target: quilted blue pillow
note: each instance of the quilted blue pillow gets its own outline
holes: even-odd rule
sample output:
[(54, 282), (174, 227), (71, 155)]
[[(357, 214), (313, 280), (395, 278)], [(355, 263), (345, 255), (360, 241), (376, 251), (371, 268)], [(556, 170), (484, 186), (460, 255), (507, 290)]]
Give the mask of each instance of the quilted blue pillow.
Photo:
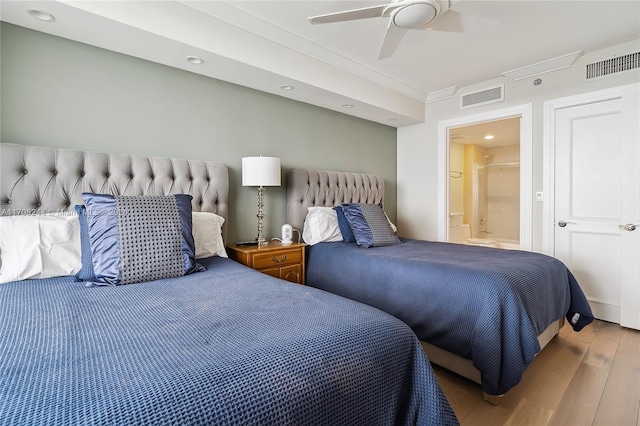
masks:
[(338, 221), (338, 225), (343, 238), (343, 242), (348, 243), (355, 243), (357, 242), (355, 238), (354, 234), (341, 206), (337, 206), (332, 208), (336, 213)]
[(192, 232), (192, 219), (191, 196), (184, 194), (164, 196), (116, 196), (101, 194), (83, 193), (92, 259), (92, 266), (95, 277), (89, 280), (90, 284), (107, 285), (118, 285), (181, 276), (205, 269), (195, 261), (195, 247)]
[(351, 203), (343, 203), (342, 209), (347, 220), (350, 226), (358, 245), (364, 247), (373, 247), (386, 246), (400, 244), (401, 242), (394, 233), (381, 205), (377, 204)]

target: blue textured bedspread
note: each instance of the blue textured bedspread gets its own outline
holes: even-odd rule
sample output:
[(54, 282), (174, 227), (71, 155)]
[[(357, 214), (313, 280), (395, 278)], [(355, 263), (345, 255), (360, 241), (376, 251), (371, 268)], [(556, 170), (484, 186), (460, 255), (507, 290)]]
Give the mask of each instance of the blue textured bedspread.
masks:
[(213, 258), (202, 261), (209, 270), (189, 276), (114, 287), (86, 287), (69, 277), (0, 284), (0, 425), (127, 424), (179, 425), (201, 424), (232, 425), (378, 425), (407, 424), (444, 425), (457, 423), (414, 334), (405, 324), (378, 310), (335, 295), (268, 277), (227, 259)]
[(404, 244), (366, 249), (347, 243), (323, 243), (308, 247), (307, 284), (374, 306), (391, 314), (407, 323), (420, 339), (471, 360), (481, 374), (484, 392), (493, 395), (503, 394), (519, 382), (524, 371), (541, 348), (536, 337), (556, 320), (565, 316), (577, 331), (594, 319), (586, 299), (574, 277), (561, 261), (542, 254), (456, 244), (403, 239)]

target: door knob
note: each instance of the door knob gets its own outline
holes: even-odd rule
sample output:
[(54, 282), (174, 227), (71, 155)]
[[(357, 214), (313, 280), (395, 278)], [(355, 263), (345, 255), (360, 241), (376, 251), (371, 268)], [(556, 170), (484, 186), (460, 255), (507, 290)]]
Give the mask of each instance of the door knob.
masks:
[(558, 221), (558, 227), (564, 227), (568, 224), (575, 224), (575, 222), (566, 221), (562, 220)]
[(623, 225), (619, 225), (619, 229), (629, 231), (633, 231), (635, 230), (637, 226), (640, 226), (640, 225), (635, 225), (630, 223)]

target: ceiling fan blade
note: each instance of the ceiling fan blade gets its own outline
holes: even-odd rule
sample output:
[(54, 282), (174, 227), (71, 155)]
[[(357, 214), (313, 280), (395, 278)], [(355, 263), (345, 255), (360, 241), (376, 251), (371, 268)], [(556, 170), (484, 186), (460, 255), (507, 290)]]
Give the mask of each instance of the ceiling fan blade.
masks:
[(382, 17), (383, 12), (388, 5), (382, 5), (380, 6), (376, 6), (328, 14), (311, 17), (308, 18), (311, 24), (319, 24), (355, 20)]
[(391, 57), (406, 34), (407, 30), (398, 27), (394, 25), (390, 18), (388, 25), (382, 44), (379, 54), (378, 59), (385, 59)]
[(497, 21), (482, 17), (473, 15), (462, 14), (451, 10), (449, 10), (424, 28), (428, 30), (450, 32), (454, 32), (476, 34), (482, 35), (487, 34), (493, 30), (497, 25)]

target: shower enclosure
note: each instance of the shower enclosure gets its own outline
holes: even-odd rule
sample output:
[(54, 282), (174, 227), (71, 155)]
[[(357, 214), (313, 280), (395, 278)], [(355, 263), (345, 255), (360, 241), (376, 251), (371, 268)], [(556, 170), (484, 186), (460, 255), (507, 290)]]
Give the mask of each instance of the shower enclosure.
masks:
[(502, 163), (474, 164), (473, 181), (472, 233), (472, 237), (494, 240), (502, 246), (511, 245), (515, 246), (519, 245), (520, 229), (520, 162), (503, 162)]

